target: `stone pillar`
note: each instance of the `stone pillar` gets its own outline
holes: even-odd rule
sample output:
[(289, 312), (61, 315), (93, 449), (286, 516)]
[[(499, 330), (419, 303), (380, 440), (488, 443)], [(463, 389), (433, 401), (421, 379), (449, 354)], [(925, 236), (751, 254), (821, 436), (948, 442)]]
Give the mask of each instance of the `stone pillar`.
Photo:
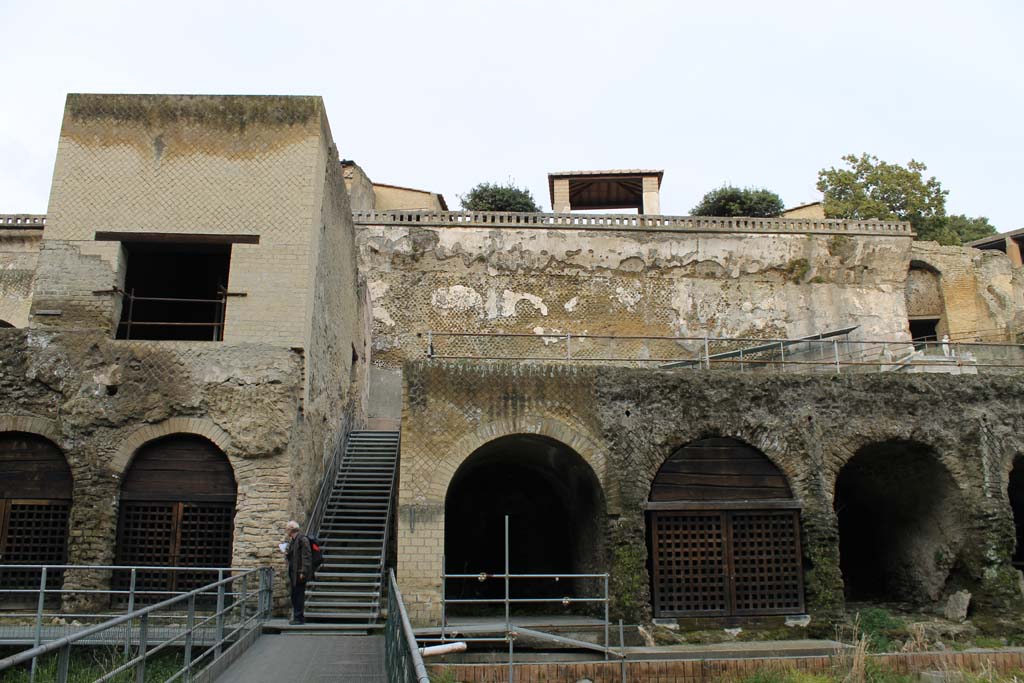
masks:
[(1007, 237), (1006, 242), (1006, 252), (1014, 268), (1020, 268), (1024, 263), (1024, 259), (1022, 259), (1021, 244), (1013, 237)]
[(555, 213), (569, 213), (571, 210), (569, 187), (569, 178), (560, 178), (554, 180), (553, 191), (553, 200), (552, 211)]
[(398, 514), (398, 551), (396, 575), (411, 621), (416, 625), (437, 625), (440, 621), (441, 611), (440, 607), (442, 562), (444, 551), (444, 503), (437, 504), (401, 505)]
[(660, 208), (660, 195), (659, 182), (657, 177), (642, 177), (642, 208), (641, 213), (647, 215), (658, 215), (661, 213)]

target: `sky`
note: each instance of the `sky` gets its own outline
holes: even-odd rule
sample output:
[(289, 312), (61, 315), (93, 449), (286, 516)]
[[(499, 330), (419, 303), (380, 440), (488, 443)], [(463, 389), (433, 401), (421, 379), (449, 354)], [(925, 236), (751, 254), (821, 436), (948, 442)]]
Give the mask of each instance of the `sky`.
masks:
[(544, 210), (550, 210), (547, 172), (625, 168), (664, 168), (661, 213), (685, 216), (707, 191), (725, 184), (769, 188), (791, 206), (821, 199), (815, 187), (819, 169), (842, 165), (841, 156), (867, 152), (893, 163), (923, 161), (948, 191), (947, 213), (987, 216), (1000, 232), (1024, 227), (1024, 169), (1024, 49), (1018, 37), (1024, 22), (1024, 2), (998, 1), (712, 2), (475, 0), (233, 3), (206, 2), (0, 1), (0, 213), (45, 213), (65, 97), (68, 92), (322, 95), (341, 157), (356, 160), (374, 181), (442, 192), (453, 209), (462, 195), (480, 181), (512, 182), (529, 188)]

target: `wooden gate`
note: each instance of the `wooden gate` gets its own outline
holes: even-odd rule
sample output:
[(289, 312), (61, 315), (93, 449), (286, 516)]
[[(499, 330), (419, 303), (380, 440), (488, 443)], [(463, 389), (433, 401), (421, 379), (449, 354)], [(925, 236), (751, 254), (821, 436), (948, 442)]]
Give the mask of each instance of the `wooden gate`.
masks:
[(801, 613), (804, 607), (799, 512), (784, 475), (762, 453), (736, 440), (715, 438), (696, 442), (674, 453), (655, 477), (650, 502), (650, 544), (655, 617), (746, 616)]
[[(18, 432), (0, 433), (0, 590), (38, 589), (41, 578), (41, 570), (16, 567), (27, 564), (65, 564), (67, 559), (68, 522), (72, 495), (72, 478), (70, 469), (62, 452), (49, 440), (33, 434)], [(63, 583), (63, 570), (47, 572), (47, 588), (58, 589)], [(30, 595), (23, 599), (13, 598), (3, 599), (2, 604), (10, 604), (36, 601)]]
[[(137, 452), (123, 483), (117, 549), (117, 564), (138, 566), (227, 567), (231, 562), (236, 486), (231, 467), (225, 455), (210, 441), (191, 435), (173, 435), (147, 444)], [(149, 594), (149, 600), (160, 598), (160, 592), (190, 590), (216, 579), (208, 572), (178, 572), (151, 570), (136, 572), (136, 591)], [(117, 571), (114, 578), (115, 586), (122, 591), (129, 587), (130, 572)]]

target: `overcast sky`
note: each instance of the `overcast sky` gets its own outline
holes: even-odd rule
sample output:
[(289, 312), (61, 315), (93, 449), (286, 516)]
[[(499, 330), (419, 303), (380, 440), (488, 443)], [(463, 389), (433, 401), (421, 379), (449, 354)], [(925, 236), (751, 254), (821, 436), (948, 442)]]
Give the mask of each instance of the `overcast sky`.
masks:
[(840, 164), (842, 154), (868, 152), (890, 162), (923, 161), (949, 192), (947, 211), (988, 216), (999, 231), (1024, 227), (1024, 170), (1023, 3), (1012, 1), (703, 2), (475, 0), (333, 2), (317, 8), (302, 2), (245, 3), (245, 9), (215, 2), (33, 2), (0, 0), (0, 212), (45, 212), (66, 92), (290, 94), (322, 94), (341, 155), (357, 161), (374, 181), (440, 191), (456, 209), (459, 195), (478, 182), (509, 180), (528, 187), (545, 210), (551, 209), (545, 174), (561, 169), (663, 168), (662, 213), (687, 214), (705, 192), (724, 183), (770, 188), (790, 206), (820, 199), (815, 187), (818, 169)]

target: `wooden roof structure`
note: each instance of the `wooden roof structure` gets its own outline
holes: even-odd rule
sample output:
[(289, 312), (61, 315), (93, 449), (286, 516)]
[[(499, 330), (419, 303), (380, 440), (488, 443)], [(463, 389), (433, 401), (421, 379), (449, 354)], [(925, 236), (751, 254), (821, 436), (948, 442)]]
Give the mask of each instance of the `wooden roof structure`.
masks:
[(572, 210), (590, 210), (643, 209), (643, 178), (656, 178), (659, 189), (664, 172), (660, 170), (628, 169), (614, 170), (557, 172), (548, 174), (549, 189), (552, 206), (555, 206), (555, 186), (557, 181), (568, 180), (570, 206)]

